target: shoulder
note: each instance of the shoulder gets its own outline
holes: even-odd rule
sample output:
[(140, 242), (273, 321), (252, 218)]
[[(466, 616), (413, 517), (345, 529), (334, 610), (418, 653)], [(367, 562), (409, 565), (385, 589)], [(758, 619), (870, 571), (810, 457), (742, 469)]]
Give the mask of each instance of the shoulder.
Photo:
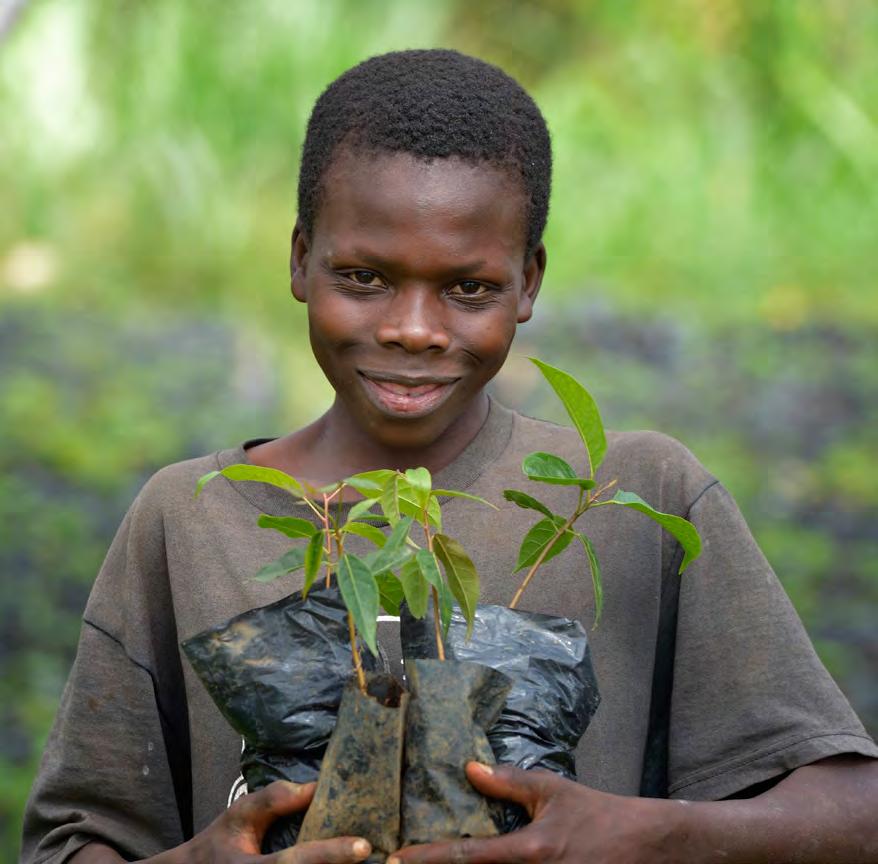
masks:
[(131, 507), (131, 515), (138, 521), (151, 521), (172, 514), (190, 511), (194, 502), (196, 487), (199, 479), (209, 472), (218, 470), (224, 465), (234, 461), (234, 455), (240, 451), (236, 449), (218, 451), (205, 455), (173, 463), (158, 470), (146, 481)]
[[(615, 481), (619, 488), (636, 493), (656, 506), (668, 506), (670, 512), (684, 512), (707, 489), (717, 483), (716, 479), (699, 461), (685, 445), (669, 435), (653, 430), (621, 431), (607, 430), (607, 451), (595, 477), (599, 484)], [(550, 452), (563, 457), (578, 471), (587, 472), (587, 459), (582, 441), (577, 431), (573, 428), (516, 413), (512, 445), (515, 457), (520, 458), (534, 450)]]

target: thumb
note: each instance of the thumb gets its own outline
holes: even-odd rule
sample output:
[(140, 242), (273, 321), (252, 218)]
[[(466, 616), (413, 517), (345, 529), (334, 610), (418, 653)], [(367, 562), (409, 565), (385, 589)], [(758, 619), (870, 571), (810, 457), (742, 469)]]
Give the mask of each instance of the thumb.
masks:
[(518, 803), (526, 808), (531, 818), (552, 794), (553, 781), (559, 779), (549, 771), (537, 770), (528, 771), (508, 765), (488, 765), (478, 762), (472, 761), (466, 764), (466, 776), (476, 790), (489, 797), (501, 799)]
[(311, 802), (316, 784), (310, 783), (301, 785), (285, 781), (276, 781), (258, 791), (245, 795), (238, 799), (227, 812), (232, 827), (243, 833), (251, 834), (260, 840), (269, 826), (279, 817), (305, 809)]

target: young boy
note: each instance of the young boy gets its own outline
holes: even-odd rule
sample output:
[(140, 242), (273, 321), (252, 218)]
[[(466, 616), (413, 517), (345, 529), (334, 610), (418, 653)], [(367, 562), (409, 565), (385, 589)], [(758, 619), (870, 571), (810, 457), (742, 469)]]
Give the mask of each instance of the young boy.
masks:
[[(260, 441), (166, 468), (150, 480), (123, 521), (90, 597), (76, 660), (24, 821), (24, 861), (106, 862), (143, 858), (162, 864), (187, 861), (355, 862), (370, 852), (362, 838), (336, 838), (260, 858), (260, 836), (277, 816), (307, 807), (313, 789), (280, 783), (232, 801), (240, 744), (180, 656), (178, 642), (247, 609), (278, 599), (299, 587), (295, 577), (262, 586), (246, 578), (282, 551), (283, 542), (254, 527), (258, 512), (291, 513), (289, 500), (269, 486), (221, 482), (195, 502), (195, 481), (207, 471), (243, 460), (280, 469), (319, 485), (372, 468), (427, 466), (443, 487), (464, 488), (504, 506), (499, 517), (455, 500), (446, 507), (446, 530), (462, 539), (480, 568), (484, 602), (509, 602), (517, 543), (531, 519), (501, 498), (502, 488), (520, 483), (520, 458), (532, 450), (551, 450), (582, 466), (581, 446), (575, 432), (514, 414), (491, 400), (483, 389), (503, 364), (518, 325), (529, 320), (547, 262), (541, 239), (548, 208), (551, 160), (548, 130), (538, 109), (520, 86), (496, 68), (452, 51), (409, 51), (373, 58), (334, 81), (315, 106), (304, 147), (291, 260), (292, 294), (307, 306), (312, 349), (337, 396), (319, 420), (280, 439)], [(878, 861), (878, 751), (817, 659), (791, 607), (728, 495), (680, 444), (655, 433), (614, 434), (601, 473), (662, 509), (692, 519), (702, 534), (706, 551), (681, 581), (675, 576), (680, 550), (647, 520), (595, 512), (588, 529), (603, 563), (607, 601), (591, 647), (604, 700), (576, 755), (580, 783), (541, 773), (468, 765), (468, 778), (483, 794), (524, 803), (534, 821), (515, 835), (415, 848), (397, 853), (407, 862), (680, 861)], [(565, 557), (548, 565), (523, 605), (548, 613), (592, 620), (592, 604), (585, 562)], [(384, 631), (385, 647), (398, 657), (394, 634)], [(562, 509), (569, 491), (556, 487), (556, 505)]]

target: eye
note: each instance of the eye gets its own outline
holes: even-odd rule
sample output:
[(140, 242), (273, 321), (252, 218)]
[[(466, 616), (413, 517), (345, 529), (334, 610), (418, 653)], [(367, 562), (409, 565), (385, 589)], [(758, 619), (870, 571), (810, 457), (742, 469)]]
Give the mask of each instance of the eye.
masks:
[(470, 299), (475, 299), (487, 296), (490, 292), (489, 287), (483, 283), (473, 280), (464, 280), (455, 284), (452, 288), (450, 292), (453, 296)]
[(368, 270), (356, 270), (348, 273), (348, 278), (360, 285), (377, 287), (382, 284), (381, 279), (375, 272)]

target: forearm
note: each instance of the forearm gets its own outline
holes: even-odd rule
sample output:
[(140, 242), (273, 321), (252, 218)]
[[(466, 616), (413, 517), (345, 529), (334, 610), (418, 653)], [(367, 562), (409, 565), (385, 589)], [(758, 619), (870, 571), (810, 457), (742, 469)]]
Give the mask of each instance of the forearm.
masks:
[(117, 852), (110, 847), (100, 843), (94, 842), (86, 845), (76, 852), (69, 860), (68, 864), (118, 864), (125, 861)]
[(785, 861), (800, 864), (875, 864), (878, 860), (878, 762), (857, 757), (839, 757), (800, 768), (767, 792), (752, 799), (717, 802), (667, 802), (678, 808), (674, 822), (682, 860), (709, 864), (716, 861), (725, 864), (780, 864)]

